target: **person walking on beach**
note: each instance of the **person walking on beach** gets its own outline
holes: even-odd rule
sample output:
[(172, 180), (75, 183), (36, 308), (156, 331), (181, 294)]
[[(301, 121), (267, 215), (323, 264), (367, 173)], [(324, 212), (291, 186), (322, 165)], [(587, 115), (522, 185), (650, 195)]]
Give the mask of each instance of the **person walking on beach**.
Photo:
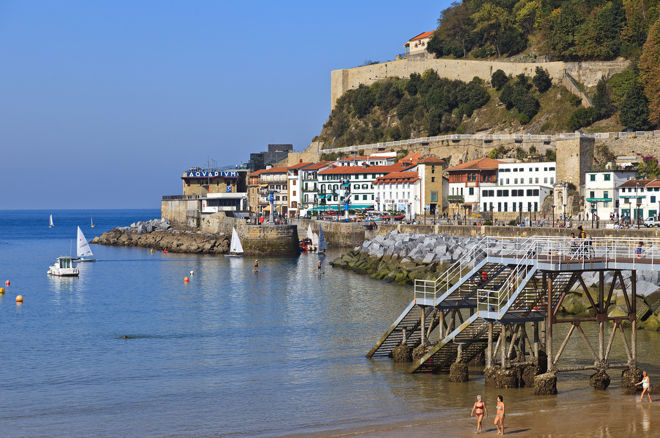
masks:
[(643, 379), (639, 382), (635, 384), (635, 386), (642, 385), (642, 392), (640, 398), (640, 402), (642, 402), (645, 394), (647, 395), (650, 404), (652, 401), (650, 394), (650, 380), (648, 376), (646, 371), (643, 371)]
[(494, 425), (495, 425), (499, 434), (504, 435), (504, 430), (503, 422), (505, 415), (505, 407), (503, 402), (503, 398), (502, 394), (497, 396), (496, 415), (494, 421)]
[(485, 404), (482, 400), (481, 394), (476, 396), (477, 401), (474, 404), (470, 416), (476, 415), (477, 423), (477, 428), (476, 430), (479, 434), (482, 430), (482, 421), (485, 416), (487, 416), (487, 412)]

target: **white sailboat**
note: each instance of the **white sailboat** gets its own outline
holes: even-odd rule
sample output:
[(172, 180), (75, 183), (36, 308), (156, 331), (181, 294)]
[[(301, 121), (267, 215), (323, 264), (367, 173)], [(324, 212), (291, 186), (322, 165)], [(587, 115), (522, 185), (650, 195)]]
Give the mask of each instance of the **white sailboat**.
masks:
[(93, 221), (93, 217), (90, 218), (91, 223), (90, 226), (91, 228), (95, 228), (95, 225)]
[(238, 257), (243, 256), (243, 250), (241, 242), (237, 232), (235, 228), (233, 228), (229, 254), (224, 255), (226, 256), (233, 257)]
[(318, 247), (318, 251), (321, 252), (325, 252), (327, 249), (327, 245), (323, 230), (321, 225), (319, 225), (319, 229), (318, 240), (319, 238)]
[(89, 258), (85, 258), (93, 256), (91, 249), (80, 227), (77, 227), (77, 257), (74, 261), (79, 263), (82, 262), (93, 262), (97, 259)]
[(52, 214), (50, 214), (49, 221), (49, 228), (53, 228), (54, 226), (53, 218)]
[(312, 244), (316, 247), (318, 248), (319, 242), (319, 238), (318, 234), (314, 233), (313, 232), (312, 239)]

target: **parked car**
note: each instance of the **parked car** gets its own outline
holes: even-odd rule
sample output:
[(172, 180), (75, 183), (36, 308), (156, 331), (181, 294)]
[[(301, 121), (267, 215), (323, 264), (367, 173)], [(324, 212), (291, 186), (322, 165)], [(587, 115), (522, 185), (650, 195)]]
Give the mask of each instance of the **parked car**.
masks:
[(649, 217), (645, 219), (644, 224), (645, 226), (650, 228), (653, 227), (660, 227), (660, 219), (656, 217)]

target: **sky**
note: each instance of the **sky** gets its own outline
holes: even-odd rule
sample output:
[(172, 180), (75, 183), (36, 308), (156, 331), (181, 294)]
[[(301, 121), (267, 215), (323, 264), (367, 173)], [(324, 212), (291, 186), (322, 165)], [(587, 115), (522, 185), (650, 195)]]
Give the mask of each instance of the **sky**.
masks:
[(182, 194), (181, 174), (191, 166), (205, 166), (209, 158), (222, 167), (247, 162), (250, 153), (265, 150), (268, 143), (292, 143), (296, 151), (303, 150), (320, 131), (330, 112), (330, 70), (359, 66), (367, 60), (388, 61), (403, 51), (404, 42), (421, 32), (435, 29), (440, 13), (450, 2), (342, 1), (323, 2), (297, 1), (266, 2), (176, 1), (0, 0), (0, 209), (42, 209), (159, 208), (162, 195)]

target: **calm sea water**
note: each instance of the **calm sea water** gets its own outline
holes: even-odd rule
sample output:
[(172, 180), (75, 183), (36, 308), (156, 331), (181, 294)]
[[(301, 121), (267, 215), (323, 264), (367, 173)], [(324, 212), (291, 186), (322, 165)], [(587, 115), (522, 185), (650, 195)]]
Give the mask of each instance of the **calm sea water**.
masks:
[[(159, 216), (158, 210), (130, 211), (54, 211), (55, 229), (48, 229), (48, 211), (0, 211), (0, 280), (13, 282), (0, 299), (0, 436), (56, 437), (83, 436), (273, 436), (344, 431), (379, 424), (434, 417), (452, 420), (454, 431), (471, 430), (474, 424), (466, 417), (476, 392), (493, 398), (496, 393), (483, 387), (481, 376), (466, 384), (450, 384), (444, 375), (408, 375), (388, 360), (370, 361), (363, 356), (410, 300), (410, 288), (379, 282), (325, 265), (322, 276), (315, 271), (318, 255), (263, 259), (257, 276), (251, 271), (252, 259), (149, 253), (146, 249), (91, 246), (99, 261), (82, 265), (79, 279), (48, 278), (45, 271), (57, 256), (69, 254), (78, 224), (89, 239), (111, 228)], [(618, 394), (616, 389), (602, 394), (589, 390), (584, 378), (576, 379), (560, 377), (561, 394), (551, 403), (588, 403)], [(529, 389), (504, 391), (511, 403), (508, 410), (541, 409), (548, 400), (534, 398)], [(654, 373), (660, 371), (652, 365), (657, 336), (641, 332), (642, 360)], [(579, 354), (582, 347), (577, 341), (567, 354)], [(191, 269), (195, 271), (188, 285), (182, 281)], [(15, 304), (16, 294), (25, 296), (24, 305)], [(92, 214), (97, 228), (88, 227)]]

